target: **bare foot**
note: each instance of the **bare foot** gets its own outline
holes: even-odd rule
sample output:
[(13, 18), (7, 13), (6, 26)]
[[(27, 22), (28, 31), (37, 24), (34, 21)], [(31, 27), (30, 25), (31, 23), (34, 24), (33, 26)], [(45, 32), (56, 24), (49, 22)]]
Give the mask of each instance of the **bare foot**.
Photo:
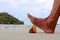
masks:
[[(32, 16), (28, 13), (27, 15), (32, 23), (44, 31), (44, 32), (49, 33), (54, 33), (55, 27), (55, 23), (49, 22), (51, 23), (46, 22), (49, 21), (47, 19), (37, 18), (36, 18)], [(53, 25), (52, 26), (52, 24), (53, 24)]]

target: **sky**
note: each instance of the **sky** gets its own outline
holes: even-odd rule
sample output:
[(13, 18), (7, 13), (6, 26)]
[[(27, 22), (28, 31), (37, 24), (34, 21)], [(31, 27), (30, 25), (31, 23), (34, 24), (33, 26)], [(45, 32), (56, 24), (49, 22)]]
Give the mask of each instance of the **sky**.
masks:
[[(40, 18), (41, 17), (42, 18), (46, 18), (50, 13), (51, 12), (54, 0), (0, 0), (0, 12), (7, 12), (11, 15), (12, 15), (18, 19), (22, 21), (24, 21), (25, 25), (32, 25), (32, 24), (27, 16), (27, 13), (29, 13), (34, 16)], [(58, 24), (60, 24), (60, 18), (58, 21)]]

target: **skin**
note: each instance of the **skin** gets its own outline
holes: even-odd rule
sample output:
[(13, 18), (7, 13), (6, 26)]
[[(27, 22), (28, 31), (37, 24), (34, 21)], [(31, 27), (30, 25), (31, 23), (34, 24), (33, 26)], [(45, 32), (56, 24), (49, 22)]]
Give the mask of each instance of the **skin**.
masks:
[(27, 15), (31, 22), (38, 27), (44, 31), (44, 32), (49, 33), (54, 33), (57, 22), (60, 15), (60, 0), (54, 0), (54, 2), (52, 10), (50, 14), (47, 18), (43, 19), (44, 18), (37, 18), (33, 16), (28, 13)]

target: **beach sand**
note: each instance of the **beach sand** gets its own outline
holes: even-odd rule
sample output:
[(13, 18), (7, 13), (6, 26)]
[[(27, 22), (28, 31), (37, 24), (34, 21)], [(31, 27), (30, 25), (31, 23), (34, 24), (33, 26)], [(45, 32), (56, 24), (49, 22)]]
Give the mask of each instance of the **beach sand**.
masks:
[(55, 30), (55, 33), (53, 34), (44, 33), (43, 30), (42, 30), (38, 28), (37, 29), (37, 33), (30, 33), (28, 32), (30, 28), (28, 27), (0, 27), (0, 40), (60, 40), (60, 27), (57, 26)]

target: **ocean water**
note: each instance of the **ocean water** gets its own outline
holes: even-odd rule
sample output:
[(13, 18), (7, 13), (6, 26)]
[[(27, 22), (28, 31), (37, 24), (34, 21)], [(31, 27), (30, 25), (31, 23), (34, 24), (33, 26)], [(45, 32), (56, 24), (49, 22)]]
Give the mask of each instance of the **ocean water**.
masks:
[(55, 25), (58, 27), (60, 27), (60, 24)]
[[(13, 24), (0, 24), (0, 27), (31, 27), (33, 25), (25, 25)], [(58, 27), (60, 27), (60, 24), (57, 24), (59, 25), (55, 25)]]
[(24, 25), (14, 24), (0, 24), (0, 27), (30, 27), (28, 25)]

